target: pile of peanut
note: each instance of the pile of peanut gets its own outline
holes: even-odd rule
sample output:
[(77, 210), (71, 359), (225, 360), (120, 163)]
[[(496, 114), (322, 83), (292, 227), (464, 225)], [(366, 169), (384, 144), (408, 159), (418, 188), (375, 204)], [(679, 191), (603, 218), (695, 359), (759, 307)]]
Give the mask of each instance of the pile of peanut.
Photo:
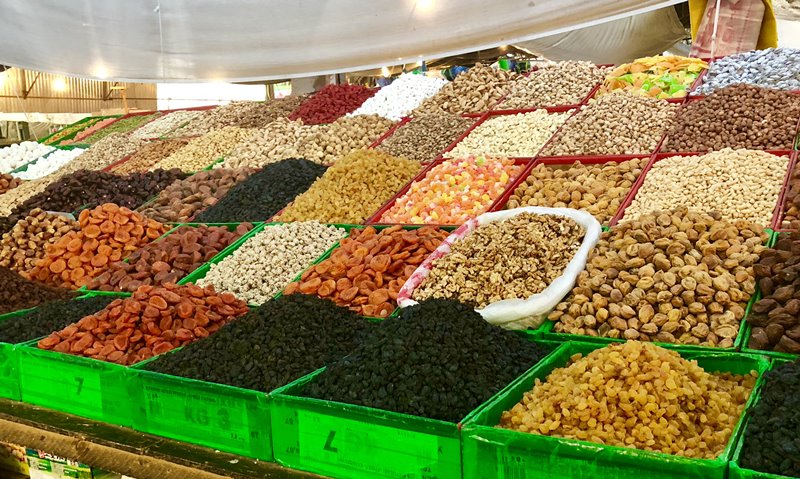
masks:
[(530, 206), (575, 208), (584, 210), (592, 214), (602, 223), (608, 223), (616, 213), (648, 161), (647, 157), (619, 162), (610, 161), (600, 164), (592, 164), (576, 162), (563, 169), (556, 165), (540, 164), (533, 168), (525, 181), (518, 186), (507, 202), (506, 209)]

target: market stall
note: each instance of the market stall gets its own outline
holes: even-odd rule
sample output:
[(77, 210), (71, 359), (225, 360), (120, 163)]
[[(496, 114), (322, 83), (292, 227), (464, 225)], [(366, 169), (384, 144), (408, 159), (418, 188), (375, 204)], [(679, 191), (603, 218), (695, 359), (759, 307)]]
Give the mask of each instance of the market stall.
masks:
[(450, 81), (407, 73), (380, 89), (334, 84), (308, 96), (260, 102), (237, 102), (209, 109), (148, 112), (84, 120), (36, 144), (0, 152), (4, 189), (0, 200), (0, 438), (137, 477), (328, 477), (387, 478), (628, 477), (645, 474), (660, 478), (799, 477), (800, 453), (796, 447), (800, 300), (796, 296), (798, 248), (798, 141), (800, 114), (795, 50), (772, 49), (711, 59), (653, 56), (614, 66), (572, 61), (541, 65), (528, 74), (476, 64)]

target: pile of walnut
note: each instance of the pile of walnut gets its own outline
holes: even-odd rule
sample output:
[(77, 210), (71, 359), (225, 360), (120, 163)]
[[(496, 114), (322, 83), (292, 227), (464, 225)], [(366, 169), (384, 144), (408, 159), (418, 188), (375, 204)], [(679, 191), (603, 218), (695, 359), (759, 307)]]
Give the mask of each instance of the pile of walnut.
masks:
[(586, 230), (570, 218), (557, 216), (521, 213), (508, 219), (483, 225), (464, 238), (456, 242), (448, 254), (433, 261), (430, 273), (412, 295), (416, 301), (431, 298), (441, 298), (454, 299), (477, 308), (482, 308), (497, 301), (508, 299), (525, 299), (544, 290), (553, 281), (561, 275), (580, 247)]
[(616, 226), (604, 234), (590, 257), (586, 270), (581, 273), (571, 294), (548, 317), (555, 322), (555, 332), (607, 337), (722, 347), (733, 347), (748, 301), (755, 290), (756, 282), (753, 265), (758, 261), (767, 237), (761, 227), (745, 221), (725, 222), (715, 213), (709, 214), (690, 212), (684, 207), (665, 212), (656, 212)]

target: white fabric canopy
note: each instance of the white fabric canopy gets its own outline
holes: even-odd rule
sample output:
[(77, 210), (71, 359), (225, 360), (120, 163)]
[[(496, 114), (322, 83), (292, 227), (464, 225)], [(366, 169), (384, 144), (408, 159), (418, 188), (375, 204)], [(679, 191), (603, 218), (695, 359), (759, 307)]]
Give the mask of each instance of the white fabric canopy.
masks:
[(307, 76), (380, 67), (460, 53), (537, 38), (624, 17), (681, 2), (676, 0), (253, 0), (0, 0), (0, 64), (93, 78), (132, 81), (247, 81)]

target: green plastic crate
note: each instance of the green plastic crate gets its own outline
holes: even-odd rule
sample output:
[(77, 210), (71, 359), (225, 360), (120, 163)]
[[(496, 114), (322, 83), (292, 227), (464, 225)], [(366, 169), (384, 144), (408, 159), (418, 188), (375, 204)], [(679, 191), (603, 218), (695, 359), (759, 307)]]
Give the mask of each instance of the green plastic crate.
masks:
[[(19, 384), (19, 363), (16, 349), (16, 345), (7, 343), (0, 342), (0, 397), (15, 400), (20, 400), (21, 396)], [(0, 322), (16, 317), (23, 316), (35, 310), (35, 307), (26, 309), (0, 315)]]
[(133, 401), (133, 427), (137, 430), (257, 459), (269, 461), (273, 460), (271, 444), (269, 403), (267, 393), (191, 379), (172, 376), (142, 369), (149, 360), (132, 368), (130, 380), (134, 382), (136, 394)]
[(271, 393), (272, 437), (275, 460), (284, 466), (334, 477), (363, 478), (445, 479), (461, 477), (461, 462), (459, 428), (457, 424), (374, 409), (366, 407), (291, 396), (324, 370), (319, 370)]
[[(693, 459), (642, 450), (603, 445), (584, 441), (544, 436), (497, 428), (501, 414), (518, 403), (524, 393), (532, 389), (536, 378), (544, 380), (553, 369), (567, 365), (571, 354), (587, 353), (605, 345), (580, 342), (567, 342), (503, 391), (500, 396), (490, 401), (464, 423), (462, 433), (463, 479), (512, 478), (516, 479), (551, 478), (587, 479), (604, 478), (630, 478), (667, 479), (682, 478), (725, 479), (729, 462), (744, 419), (739, 420), (726, 448), (716, 460)], [(769, 367), (769, 358), (738, 353), (689, 350), (680, 350), (680, 354), (687, 359), (696, 359), (701, 367), (713, 371), (726, 371), (742, 374), (756, 369), (762, 375)], [(745, 410), (755, 401), (761, 382), (760, 377), (746, 405)]]
[[(729, 466), (730, 471), (729, 476), (730, 479), (796, 479), (789, 476), (761, 472), (741, 467), (739, 461), (745, 438), (745, 432), (750, 419), (749, 415), (750, 411), (748, 407), (747, 415)], [(772, 361), (771, 368), (790, 361), (798, 359), (794, 357), (789, 359), (776, 359)], [(759, 390), (759, 395), (756, 401), (760, 400), (761, 392)]]
[(37, 339), (16, 347), (19, 364), (20, 388), (22, 400), (28, 403), (108, 423), (130, 427), (132, 423), (131, 385), (129, 368), (111, 363), (37, 348)]

